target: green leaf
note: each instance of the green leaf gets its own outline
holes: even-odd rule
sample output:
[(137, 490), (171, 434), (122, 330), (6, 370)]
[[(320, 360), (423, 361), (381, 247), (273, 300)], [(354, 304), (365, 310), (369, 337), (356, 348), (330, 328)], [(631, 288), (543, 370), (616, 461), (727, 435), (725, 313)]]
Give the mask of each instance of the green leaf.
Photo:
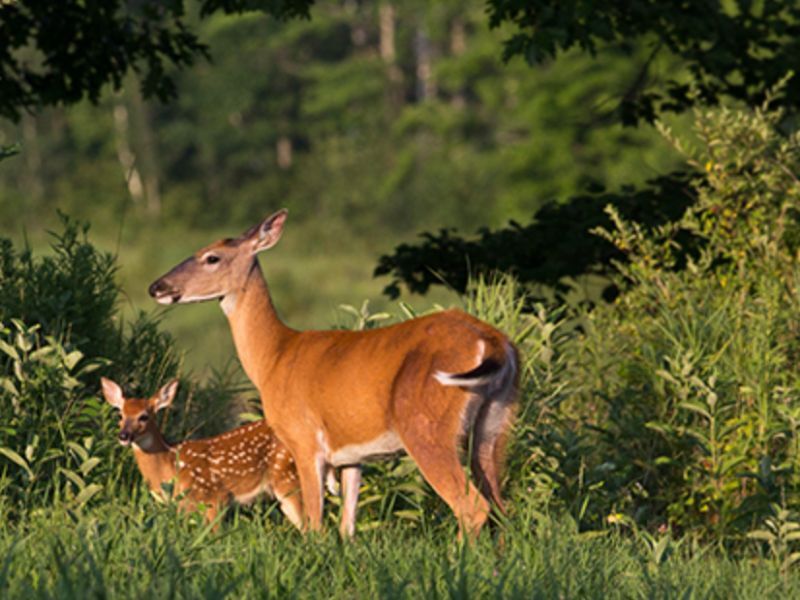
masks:
[(789, 554), (784, 563), (785, 566), (791, 566), (798, 562), (800, 559), (800, 552), (794, 552), (790, 554)]
[(10, 460), (23, 468), (31, 479), (35, 478), (34, 474), (30, 467), (23, 457), (13, 450), (9, 448), (5, 447), (0, 447), (0, 453)]
[(702, 405), (696, 402), (687, 400), (682, 402), (678, 404), (678, 407), (688, 411), (693, 412), (702, 416), (709, 420), (712, 420), (712, 416), (708, 410)]
[(82, 506), (103, 489), (103, 486), (95, 483), (92, 483), (81, 490), (79, 494), (75, 497), (74, 501), (78, 506)]
[(40, 361), (44, 358), (53, 353), (55, 349), (53, 346), (45, 346), (32, 352), (29, 356), (29, 360), (34, 361)]
[(63, 467), (61, 467), (60, 470), (65, 477), (71, 481), (82, 491), (86, 487), (86, 483), (78, 474), (71, 470)]
[(75, 442), (71, 441), (67, 441), (66, 446), (71, 450), (78, 456), (80, 460), (85, 462), (89, 458), (89, 454), (85, 448)]
[(16, 387), (13, 381), (8, 377), (2, 377), (0, 380), (0, 387), (10, 394), (15, 397), (19, 397), (19, 392)]
[(101, 459), (97, 457), (92, 457), (82, 463), (79, 468), (81, 472), (84, 476), (88, 476), (91, 471), (101, 462)]
[(72, 371), (79, 361), (83, 358), (83, 354), (79, 350), (75, 350), (66, 355), (64, 362), (68, 369), (68, 370)]
[(753, 540), (771, 542), (775, 541), (776, 538), (774, 534), (768, 531), (762, 530), (756, 530), (748, 533), (746, 537)]
[(20, 360), (20, 356), (16, 349), (12, 346), (3, 340), (0, 340), (0, 350), (12, 358), (13, 360), (18, 361)]

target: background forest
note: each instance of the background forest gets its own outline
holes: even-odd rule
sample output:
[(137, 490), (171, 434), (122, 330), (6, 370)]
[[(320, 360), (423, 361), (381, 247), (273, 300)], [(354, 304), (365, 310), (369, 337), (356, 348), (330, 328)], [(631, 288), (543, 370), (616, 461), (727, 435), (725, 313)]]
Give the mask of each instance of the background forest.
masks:
[[(553, 2), (546, 0), (328, 2), (209, 0), (153, 5), (104, 0), (108, 14), (71, 0), (58, 16), (89, 28), (66, 44), (53, 43), (64, 32), (46, 4), (22, 0), (0, 4), (0, 113), (0, 459), (0, 596), (7, 597), (354, 597), (795, 597), (800, 591), (800, 388), (798, 314), (800, 307), (800, 135), (797, 128), (800, 9), (796, 2)], [(261, 260), (280, 314), (294, 327), (369, 329), (453, 304), (502, 329), (520, 346), (522, 361), (520, 409), (504, 482), (510, 512), (472, 546), (455, 543), (456, 521), (407, 458), (378, 463), (365, 473), (356, 542), (343, 545), (335, 535), (339, 498), (327, 497), (327, 532), (304, 538), (278, 517), (274, 502), (230, 510), (218, 532), (148, 495), (127, 449), (117, 445), (115, 412), (99, 396), (99, 375), (115, 378), (132, 394), (148, 394), (172, 376), (182, 380), (176, 407), (160, 417), (170, 439), (212, 435), (259, 416), (259, 402), (235, 360), (227, 324), (215, 302), (164, 311), (146, 297), (147, 284), (191, 252), (219, 237), (232, 236), (283, 205), (291, 210), (284, 238)]]
[[(266, 15), (214, 16), (195, 24), (213, 59), (175, 74), (178, 96), (171, 104), (143, 101), (136, 78), (129, 75), (120, 91), (104, 93), (97, 106), (87, 103), (22, 115), (19, 123), (0, 124), (0, 144), (20, 143), (24, 151), (0, 171), (0, 229), (18, 240), (23, 230), (35, 246), (58, 221), (56, 209), (92, 223), (92, 235), (98, 246), (119, 254), (122, 285), (136, 307), (152, 309), (145, 293), (148, 282), (191, 251), (217, 237), (235, 234), (278, 207), (290, 208), (290, 232), (273, 258), (272, 280), (286, 319), (297, 326), (324, 327), (337, 318), (334, 307), (369, 297), (374, 307), (386, 306), (379, 294), (391, 279), (370, 280), (379, 257), (421, 232), (454, 227), (470, 235), (480, 226), (499, 227), (514, 219), (526, 224), (544, 203), (602, 187), (617, 191), (623, 185), (638, 185), (681, 164), (651, 127), (623, 127), (618, 116), (620, 99), (636, 82), (651, 52), (645, 43), (639, 48), (612, 48), (597, 59), (574, 52), (534, 69), (520, 59), (505, 64), (502, 59), (503, 30), (490, 30), (484, 5), (478, 2), (322, 3), (309, 20), (278, 21)], [(232, 355), (228, 337), (214, 311), (204, 307), (165, 318), (184, 347), (224, 348), (189, 360), (199, 368)], [(665, 57), (649, 65), (648, 78), (661, 80), (676, 71), (675, 61)], [(220, 325), (204, 337), (195, 323), (200, 320)], [(463, 278), (441, 273), (452, 286), (463, 287)]]

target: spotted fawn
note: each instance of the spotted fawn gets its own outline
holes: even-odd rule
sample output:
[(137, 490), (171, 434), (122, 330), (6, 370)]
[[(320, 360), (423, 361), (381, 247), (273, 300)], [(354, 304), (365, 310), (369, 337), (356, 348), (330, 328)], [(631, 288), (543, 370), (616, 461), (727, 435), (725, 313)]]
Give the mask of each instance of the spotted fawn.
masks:
[(138, 468), (152, 491), (164, 495), (163, 484), (174, 480), (173, 495), (180, 498), (181, 509), (195, 511), (202, 503), (207, 521), (213, 521), (219, 511), (232, 501), (247, 504), (263, 493), (277, 498), (283, 513), (299, 529), (302, 525), (302, 504), (298, 478), (294, 461), (290, 453), (264, 420), (251, 423), (211, 438), (186, 441), (173, 446), (167, 443), (156, 423), (155, 414), (172, 403), (178, 386), (177, 380), (171, 381), (150, 398), (126, 398), (118, 384), (106, 378), (101, 378), (104, 399), (121, 412), (119, 440), (124, 446), (132, 445)]

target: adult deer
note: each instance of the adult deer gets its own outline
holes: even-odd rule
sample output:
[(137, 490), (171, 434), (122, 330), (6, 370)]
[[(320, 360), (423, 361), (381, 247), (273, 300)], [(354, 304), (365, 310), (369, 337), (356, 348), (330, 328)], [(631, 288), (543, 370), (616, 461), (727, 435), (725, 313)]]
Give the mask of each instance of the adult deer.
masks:
[[(312, 530), (322, 527), (322, 479), (327, 466), (342, 467), (343, 510), (340, 531), (344, 537), (353, 535), (362, 462), (404, 450), (412, 457), (429, 483), (454, 512), (464, 532), (476, 535), (488, 518), (491, 499), (502, 512), (500, 480), (508, 432), (513, 419), (517, 391), (518, 352), (504, 334), (461, 311), (451, 310), (368, 331), (297, 331), (286, 326), (277, 316), (256, 255), (278, 243), (288, 212), (282, 209), (235, 239), (224, 239), (200, 250), (149, 286), (149, 294), (163, 305), (218, 299), (230, 325), (237, 353), (245, 371), (260, 392), (266, 418), (294, 456), (298, 469), (307, 524)], [(478, 487), (468, 480), (459, 458), (464, 446), (472, 447), (471, 465)]]
[(264, 420), (248, 424), (212, 438), (188, 441), (172, 446), (165, 441), (156, 423), (155, 413), (171, 404), (176, 393), (178, 382), (172, 380), (151, 397), (146, 399), (125, 397), (119, 385), (105, 377), (100, 380), (105, 400), (121, 412), (119, 440), (123, 445), (132, 445), (138, 468), (151, 490), (158, 494), (164, 494), (162, 484), (175, 481), (174, 496), (182, 495), (181, 509), (194, 510), (201, 504), (205, 506), (205, 516), (208, 522), (213, 521), (219, 510), (234, 500), (240, 503), (250, 502), (262, 493), (273, 495), (279, 500), (282, 511), (295, 526), (302, 528), (302, 504), (296, 468), (292, 456)]

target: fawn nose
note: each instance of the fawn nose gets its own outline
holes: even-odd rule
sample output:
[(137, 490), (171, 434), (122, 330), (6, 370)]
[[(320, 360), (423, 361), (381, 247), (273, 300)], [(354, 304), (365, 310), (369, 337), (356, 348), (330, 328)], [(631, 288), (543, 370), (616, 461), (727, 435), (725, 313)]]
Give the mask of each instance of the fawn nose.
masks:
[(120, 442), (125, 443), (130, 442), (132, 436), (130, 431), (125, 430), (120, 431), (120, 432), (118, 437)]

